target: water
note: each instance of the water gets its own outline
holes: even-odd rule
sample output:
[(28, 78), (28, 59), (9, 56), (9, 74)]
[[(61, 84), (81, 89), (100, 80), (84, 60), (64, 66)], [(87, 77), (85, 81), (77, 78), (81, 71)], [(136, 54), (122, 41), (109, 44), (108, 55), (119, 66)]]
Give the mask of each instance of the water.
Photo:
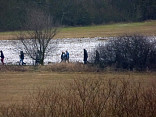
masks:
[[(44, 59), (45, 64), (52, 63), (59, 63), (61, 60), (61, 55), (62, 51), (64, 51), (68, 50), (68, 51), (70, 55), (70, 62), (83, 62), (83, 49), (85, 49), (89, 52), (88, 53), (89, 58), (92, 53), (93, 55), (93, 50), (100, 44), (106, 43), (104, 42), (109, 38), (102, 38), (98, 37), (96, 38), (79, 38), (61, 39), (53, 40), (50, 44), (50, 46), (56, 46), (56, 44), (52, 42), (57, 42), (57, 48), (49, 52), (47, 58), (46, 56), (45, 61)], [(18, 64), (19, 60), (20, 47), (17, 46), (22, 45), (20, 41), (16, 40), (1, 40), (0, 43), (0, 50), (4, 50), (3, 51), (5, 57), (4, 62), (7, 64), (14, 64), (14, 65)], [(28, 65), (32, 65), (34, 62), (30, 57), (25, 54), (25, 57), (24, 62)]]

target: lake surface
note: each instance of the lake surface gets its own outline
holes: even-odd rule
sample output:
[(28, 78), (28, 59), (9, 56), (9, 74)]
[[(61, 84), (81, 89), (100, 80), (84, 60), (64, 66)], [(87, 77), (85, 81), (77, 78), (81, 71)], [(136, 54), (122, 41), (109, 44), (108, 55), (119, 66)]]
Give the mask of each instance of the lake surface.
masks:
[[(99, 44), (101, 44), (105, 43), (108, 38), (105, 38), (98, 37), (94, 38), (84, 38), (62, 39), (52, 40), (50, 44), (50, 46), (56, 46), (56, 48), (48, 53), (48, 56), (44, 59), (45, 64), (52, 63), (59, 63), (61, 60), (61, 55), (62, 51), (64, 51), (68, 50), (68, 51), (70, 55), (70, 62), (83, 62), (83, 49), (85, 49), (89, 52), (88, 53), (89, 58), (90, 56)], [(4, 50), (3, 51), (5, 57), (4, 62), (7, 64), (18, 64), (19, 60), (19, 55), (20, 51), (18, 47), (18, 45), (22, 45), (20, 41), (16, 40), (0, 40), (0, 50)], [(31, 65), (35, 62), (25, 54), (25, 58), (24, 61), (27, 65)], [(58, 43), (53, 43), (56, 42)]]

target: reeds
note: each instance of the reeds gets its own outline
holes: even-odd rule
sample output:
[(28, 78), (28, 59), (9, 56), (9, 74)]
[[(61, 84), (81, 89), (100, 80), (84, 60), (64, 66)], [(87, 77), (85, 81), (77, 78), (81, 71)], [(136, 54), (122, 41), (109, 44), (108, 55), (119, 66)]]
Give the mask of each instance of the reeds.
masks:
[(56, 63), (56, 64), (42, 65), (34, 66), (36, 65), (32, 65), (28, 66), (30, 65), (25, 66), (13, 65), (3, 65), (5, 66), (0, 65), (0, 72), (4, 72), (8, 71), (15, 72), (22, 72), (37, 71), (48, 71), (52, 72), (50, 71), (57, 72), (93, 72), (95, 71), (96, 72), (101, 70), (95, 66), (94, 66), (90, 64), (85, 65), (82, 63)]
[(100, 78), (75, 78), (74, 81), (67, 85), (62, 86), (58, 89), (55, 88), (39, 89), (37, 94), (32, 94), (25, 98), (22, 104), (15, 104), (7, 106), (0, 106), (0, 116), (3, 117), (155, 117), (156, 113), (156, 85), (149, 85), (148, 87), (144, 87), (142, 83), (136, 82), (129, 79), (127, 80), (123, 79), (121, 80), (113, 79), (109, 80), (105, 80)]

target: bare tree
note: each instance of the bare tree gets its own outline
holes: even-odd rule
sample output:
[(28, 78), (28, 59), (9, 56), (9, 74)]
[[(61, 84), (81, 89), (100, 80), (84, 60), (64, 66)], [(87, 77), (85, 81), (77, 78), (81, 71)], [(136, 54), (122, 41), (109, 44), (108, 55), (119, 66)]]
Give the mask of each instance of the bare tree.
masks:
[(24, 28), (25, 30), (26, 31), (22, 31), (18, 34), (18, 38), (22, 43), (24, 48), (23, 48), (28, 56), (34, 60), (35, 60), (37, 65), (37, 63), (43, 65), (44, 65), (44, 60), (45, 58), (48, 54), (48, 52), (53, 50), (56, 46), (56, 43), (55, 46), (52, 46), (51, 43), (53, 38), (56, 34), (57, 33), (57, 29), (54, 25), (52, 21), (52, 19), (48, 13), (46, 13), (39, 9), (31, 9), (27, 10), (27, 21)]

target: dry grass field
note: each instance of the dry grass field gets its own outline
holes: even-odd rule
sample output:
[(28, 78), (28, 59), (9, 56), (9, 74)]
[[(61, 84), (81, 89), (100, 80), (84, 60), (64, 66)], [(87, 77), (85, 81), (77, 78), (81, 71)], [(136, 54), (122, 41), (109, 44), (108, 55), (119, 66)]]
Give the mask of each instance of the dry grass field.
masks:
[(156, 74), (155, 72), (149, 73), (145, 73), (125, 72), (80, 72), (45, 72), (47, 71), (39, 72), (29, 72), (31, 71), (25, 72), (11, 72), (7, 71), (9, 72), (1, 72), (0, 75), (0, 104), (4, 104), (7, 105), (11, 103), (19, 103), (24, 99), (22, 98), (28, 95), (33, 92), (38, 91), (38, 89), (46, 88), (50, 87), (57, 88), (63, 88), (62, 86), (66, 85), (70, 82), (73, 82), (73, 79), (78, 78), (101, 78), (107, 81), (110, 79), (115, 79), (119, 80), (124, 79), (131, 79), (132, 81), (141, 82), (143, 83), (145, 87), (147, 87), (151, 85), (152, 83), (155, 84), (156, 82)]
[(109, 69), (105, 70), (102, 70), (92, 66), (80, 64), (61, 64), (42, 66), (34, 67), (36, 66), (0, 66), (0, 117), (63, 117), (61, 116), (70, 117), (101, 117), (105, 116), (114, 117), (114, 116), (119, 117), (123, 116), (126, 117), (130, 116), (132, 117), (136, 116), (137, 117), (155, 117), (156, 113), (156, 72), (134, 72), (119, 70), (121, 71), (113, 71)]
[[(58, 34), (54, 37), (57, 38), (75, 38), (92, 37), (108, 37), (117, 36), (125, 34), (140, 34), (147, 35), (151, 36), (156, 35), (156, 22), (155, 20), (153, 21), (140, 22), (134, 23), (121, 23), (113, 24), (101, 25), (78, 27), (68, 27), (60, 28)], [(15, 32), (0, 32), (0, 40), (3, 40), (16, 39), (17, 31), (13, 31)]]

